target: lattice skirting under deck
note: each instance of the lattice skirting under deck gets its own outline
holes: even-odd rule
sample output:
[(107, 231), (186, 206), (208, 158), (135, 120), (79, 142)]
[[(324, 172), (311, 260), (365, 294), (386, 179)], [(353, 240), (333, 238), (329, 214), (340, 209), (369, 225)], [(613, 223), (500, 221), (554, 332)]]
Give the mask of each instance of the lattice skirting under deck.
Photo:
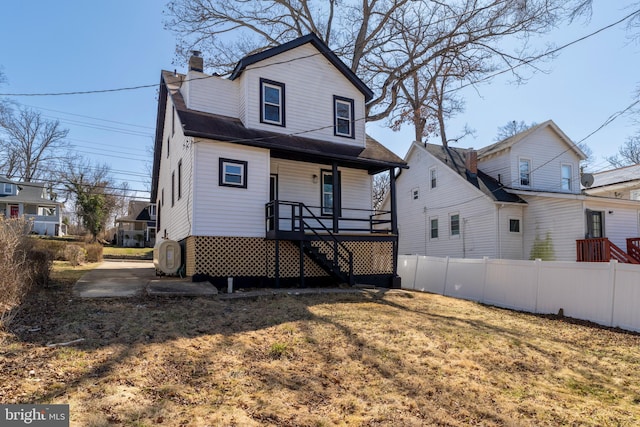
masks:
[[(191, 236), (184, 242), (186, 270), (188, 276), (199, 274), (216, 277), (256, 277), (275, 278), (275, 265), (276, 241), (260, 238), (238, 237)], [(355, 275), (391, 274), (393, 270), (393, 246), (391, 242), (347, 241), (343, 244), (353, 253)], [(280, 278), (294, 278), (300, 276), (299, 255), (299, 245), (289, 241), (279, 241)], [(305, 277), (323, 277), (327, 274), (305, 255), (304, 264)]]

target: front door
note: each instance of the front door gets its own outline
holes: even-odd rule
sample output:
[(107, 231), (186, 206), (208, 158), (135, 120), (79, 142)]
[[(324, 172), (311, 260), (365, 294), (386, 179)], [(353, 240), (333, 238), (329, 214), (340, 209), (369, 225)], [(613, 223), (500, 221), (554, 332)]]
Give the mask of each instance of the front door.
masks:
[(10, 208), (10, 217), (13, 218), (18, 218), (19, 216), (19, 206), (17, 205), (11, 205)]

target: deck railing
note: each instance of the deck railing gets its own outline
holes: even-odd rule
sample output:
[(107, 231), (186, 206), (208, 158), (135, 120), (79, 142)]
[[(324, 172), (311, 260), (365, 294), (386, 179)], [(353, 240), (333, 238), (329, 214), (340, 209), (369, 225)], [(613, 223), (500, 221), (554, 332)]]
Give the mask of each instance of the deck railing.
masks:
[[(323, 232), (326, 228), (333, 229), (333, 217), (329, 215), (323, 215), (322, 208), (317, 206), (309, 206), (296, 202), (275, 200), (266, 204), (266, 221), (267, 231), (273, 230), (284, 231), (299, 231), (303, 229), (301, 221), (305, 222), (305, 230), (312, 232)], [(337, 219), (338, 227), (337, 233), (391, 233), (391, 211), (345, 208), (341, 208), (341, 216)]]
[(622, 263), (640, 264), (638, 260), (626, 253), (607, 238), (590, 238), (589, 239), (576, 240), (577, 260), (579, 262), (608, 262), (612, 259)]
[(640, 262), (640, 238), (636, 237), (637, 238), (628, 238), (627, 241), (627, 254), (632, 257), (639, 262)]

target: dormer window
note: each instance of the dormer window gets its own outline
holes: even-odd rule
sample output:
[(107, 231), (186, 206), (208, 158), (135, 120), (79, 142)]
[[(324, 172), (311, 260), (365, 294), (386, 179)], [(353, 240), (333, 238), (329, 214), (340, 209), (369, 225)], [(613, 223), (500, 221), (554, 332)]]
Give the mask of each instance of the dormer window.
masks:
[(354, 103), (353, 99), (336, 96), (334, 96), (334, 135), (339, 136), (354, 138)]
[(260, 103), (261, 107), (260, 114), (260, 121), (263, 123), (273, 124), (274, 125), (285, 126), (284, 92), (285, 86), (284, 84), (265, 79), (260, 79)]
[(11, 194), (12, 192), (12, 184), (8, 183), (5, 183), (4, 186), (4, 193), (7, 194)]

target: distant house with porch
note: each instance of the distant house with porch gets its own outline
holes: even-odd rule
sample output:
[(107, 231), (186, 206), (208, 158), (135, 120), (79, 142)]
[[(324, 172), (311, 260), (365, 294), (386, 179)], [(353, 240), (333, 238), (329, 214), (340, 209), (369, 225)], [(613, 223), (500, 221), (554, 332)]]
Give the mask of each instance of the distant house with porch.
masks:
[(61, 212), (61, 203), (51, 200), (51, 195), (44, 183), (30, 182), (19, 182), (13, 181), (0, 175), (0, 214), (6, 218), (24, 218), (31, 222), (31, 233), (42, 235), (58, 236), (63, 234)]
[(123, 247), (152, 247), (155, 245), (156, 229), (156, 204), (142, 201), (129, 201), (128, 210), (128, 214), (123, 217), (116, 218), (115, 222), (116, 226), (116, 245)]
[(187, 276), (205, 276), (214, 282), (233, 277), (237, 286), (273, 286), (342, 283), (367, 283), (388, 286), (398, 285), (396, 274), (397, 236), (394, 206), (384, 212), (372, 210), (372, 176), (378, 173), (406, 167), (405, 162), (365, 133), (365, 104), (374, 94), (319, 38), (312, 34), (241, 59), (228, 78), (204, 74), (202, 57), (192, 55), (187, 74), (163, 71), (161, 75), (152, 182), (152, 199), (157, 202), (157, 236), (182, 243)]

